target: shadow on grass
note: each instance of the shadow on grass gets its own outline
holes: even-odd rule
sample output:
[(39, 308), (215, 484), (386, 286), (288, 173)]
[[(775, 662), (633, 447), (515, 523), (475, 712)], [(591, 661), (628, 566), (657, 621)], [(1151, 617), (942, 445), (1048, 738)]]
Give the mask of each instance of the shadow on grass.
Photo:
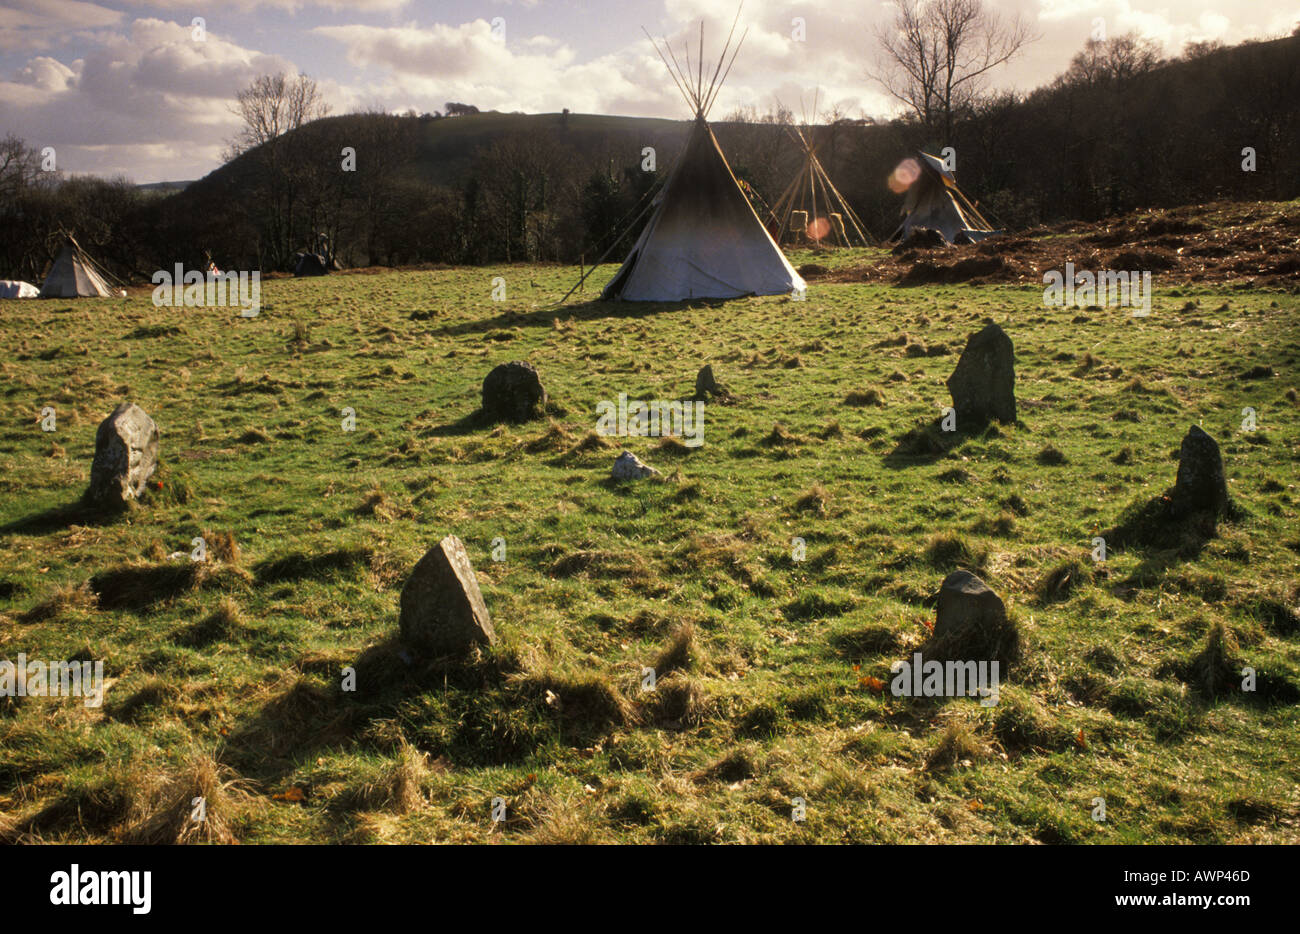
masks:
[(944, 431), (941, 426), (942, 418), (938, 418), (911, 429), (900, 437), (894, 449), (882, 458), (886, 466), (896, 469), (932, 464), (943, 458), (965, 441), (976, 437), (986, 429), (987, 423), (977, 425), (971, 430)]
[(246, 588), (250, 579), (246, 571), (229, 565), (212, 562), (181, 561), (154, 565), (126, 565), (94, 575), (90, 580), (90, 589), (95, 593), (99, 609), (141, 612), (195, 590), (233, 590)]
[(514, 311), (506, 311), (493, 317), (434, 329), (429, 333), (439, 336), (456, 336), (487, 332), (508, 327), (552, 327), (559, 319), (583, 322), (606, 319), (636, 319), (693, 308), (722, 308), (728, 300), (701, 300), (670, 302), (618, 302), (597, 300), (551, 307), (544, 310), (525, 313)]
[[(468, 658), (423, 658), (413, 655), (395, 635), (324, 674), (328, 682), (302, 677), (269, 701), (228, 738), (223, 760), (244, 774), (272, 786), (327, 749), (388, 753), (404, 740), (433, 755), (446, 757), (455, 768), (521, 763), (555, 742), (583, 746), (632, 720), (631, 704), (604, 678), (594, 675), (523, 672), (517, 654), (508, 649), (475, 650)], [(354, 690), (343, 691), (344, 666), (352, 668)]]
[(176, 597), (192, 588), (196, 578), (196, 563), (188, 562), (146, 566), (125, 566), (95, 575), (90, 580), (91, 589), (97, 594), (99, 608), (111, 609), (143, 610)]
[[(1204, 645), (1196, 655), (1183, 659), (1169, 659), (1155, 672), (1158, 679), (1172, 676), (1185, 683), (1205, 708), (1224, 702), (1264, 707), (1293, 706), (1300, 701), (1300, 687), (1283, 671), (1276, 667), (1261, 668), (1241, 655), (1241, 647), (1230, 627), (1218, 622), (1209, 631)], [(1246, 686), (1246, 671), (1251, 673), (1253, 684)]]
[(73, 503), (49, 509), (31, 516), (20, 519), (0, 527), (0, 534), (10, 534), (39, 536), (63, 530), (73, 525), (90, 526), (102, 526), (111, 524), (130, 511), (130, 507), (125, 505), (117, 508), (89, 505), (82, 498)]
[(421, 432), (421, 437), (455, 437), (469, 435), (492, 428), (499, 424), (521, 426), (536, 422), (544, 422), (548, 419), (560, 418), (568, 414), (568, 410), (561, 404), (551, 398), (539, 414), (523, 421), (495, 418), (481, 408), (451, 423), (430, 428)]
[[(457, 753), (459, 731), (470, 728), (466, 697), (496, 694), (505, 682), (505, 674), (485, 655), (459, 664), (450, 659), (421, 662), (410, 655), (395, 636), (362, 652), (349, 666), (355, 671), (355, 690), (343, 691), (341, 665), (332, 685), (302, 677), (272, 699), (228, 738), (224, 759), (245, 774), (272, 785), (295, 770), (299, 763), (331, 748), (381, 747), (394, 727), (418, 746), (442, 755)], [(464, 755), (464, 759), (504, 762), (529, 754), (536, 744), (485, 743), (478, 756)], [(449, 726), (447, 748), (420, 733), (419, 726)], [(446, 708), (446, 719), (425, 708)]]
[(321, 579), (349, 573), (361, 567), (369, 567), (375, 553), (370, 548), (354, 547), (315, 554), (296, 552), (274, 560), (268, 559), (257, 564), (253, 569), (256, 580), (260, 583), (275, 583), (311, 579)]
[(421, 437), (453, 437), (473, 434), (493, 427), (493, 421), (484, 410), (481, 408), (453, 422), (443, 425), (435, 426), (421, 432)]
[(1120, 589), (1147, 587), (1177, 562), (1195, 560), (1208, 542), (1217, 536), (1219, 521), (1234, 523), (1249, 517), (1249, 513), (1233, 501), (1220, 516), (1210, 511), (1186, 511), (1177, 509), (1174, 494), (1172, 490), (1143, 502), (1134, 502), (1122, 512), (1114, 527), (1102, 533), (1109, 549), (1133, 549), (1143, 554), (1143, 560), (1129, 577), (1117, 585)]

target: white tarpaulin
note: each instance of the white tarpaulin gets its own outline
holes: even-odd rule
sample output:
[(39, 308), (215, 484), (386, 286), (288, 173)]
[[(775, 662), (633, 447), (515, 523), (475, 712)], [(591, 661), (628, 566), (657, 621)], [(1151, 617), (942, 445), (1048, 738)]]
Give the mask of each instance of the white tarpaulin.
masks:
[(39, 297), (40, 291), (33, 285), (24, 281), (12, 280), (0, 280), (0, 299), (11, 299), (32, 298)]

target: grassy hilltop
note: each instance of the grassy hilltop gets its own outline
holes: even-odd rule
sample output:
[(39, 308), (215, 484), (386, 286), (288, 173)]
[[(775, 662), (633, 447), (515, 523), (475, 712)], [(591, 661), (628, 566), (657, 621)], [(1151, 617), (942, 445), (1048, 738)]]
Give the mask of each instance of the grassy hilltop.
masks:
[[(801, 304), (782, 297), (665, 306), (590, 302), (607, 275), (557, 309), (573, 269), (531, 266), (392, 272), (264, 282), (262, 314), (246, 320), (226, 309), (154, 308), (145, 289), (126, 299), (6, 302), (1, 319), (5, 409), (0, 447), (0, 659), (104, 659), (109, 686), (102, 709), (61, 698), (0, 699), (0, 839), (83, 841), (398, 842), (1297, 842), (1300, 838), (1300, 653), (1296, 479), (1300, 297), (1292, 290), (1192, 284), (1158, 288), (1150, 318), (1115, 309), (1044, 308), (1041, 285), (891, 286), (834, 274), (880, 252), (810, 259), (834, 267)], [(1026, 636), (1025, 660), (991, 709), (972, 699), (899, 700), (873, 686), (925, 639), (938, 582), (957, 566), (973, 568), (1004, 597)], [(468, 546), (501, 643), (469, 664), (425, 665), (396, 645), (398, 591), (418, 557), (449, 532)], [(1104, 565), (1091, 561), (1091, 539), (1173, 483), (1179, 440), (1194, 423), (1220, 441), (1238, 516), (1205, 542), (1112, 550)], [(991, 318), (1015, 341), (1020, 423), (960, 436), (949, 450), (928, 452), (914, 433), (950, 402), (944, 385), (965, 340)], [(129, 398), (159, 423), (163, 466), (149, 503), (114, 521), (80, 512), (97, 422)], [(683, 398), (706, 362), (736, 398), (707, 406), (703, 446), (593, 434), (598, 400)], [(553, 400), (549, 421), (484, 428), (470, 420), (487, 370), (512, 358), (535, 363)], [(613, 485), (607, 472), (623, 447), (664, 471), (665, 480)], [(1260, 672), (1253, 696), (1204, 673), (1215, 656)], [(195, 536), (209, 542), (206, 564), (187, 559)], [(207, 798), (207, 822), (188, 820), (195, 795)], [(641, 667), (657, 668), (657, 691), (640, 691)], [(357, 669), (357, 692), (338, 689), (345, 666)], [(491, 302), (492, 277), (506, 278), (508, 300)], [(491, 822), (492, 798), (507, 800), (507, 821)], [(56, 432), (39, 428), (45, 405), (57, 410)], [(1246, 406), (1258, 412), (1258, 431), (1240, 430)], [(807, 821), (791, 821), (793, 798), (806, 799)], [(792, 538), (807, 541), (806, 561), (792, 560)], [(1092, 820), (1093, 798), (1105, 798), (1107, 821)], [(356, 410), (356, 431), (342, 431), (343, 408)]]

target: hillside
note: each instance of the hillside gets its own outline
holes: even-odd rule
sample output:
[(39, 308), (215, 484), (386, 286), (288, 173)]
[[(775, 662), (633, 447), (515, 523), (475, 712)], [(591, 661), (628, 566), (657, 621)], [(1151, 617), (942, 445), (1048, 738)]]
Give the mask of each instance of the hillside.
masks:
[(563, 144), (585, 154), (611, 148), (621, 152), (623, 161), (639, 161), (641, 146), (670, 143), (674, 152), (685, 139), (690, 123), (685, 121), (586, 114), (516, 114), (485, 113), (425, 122), (410, 170), (434, 184), (455, 186), (471, 174), (474, 153), (504, 139), (522, 136), (532, 140)]
[[(670, 143), (674, 154), (689, 130), (689, 121), (583, 114), (530, 114), (488, 112), (470, 115), (428, 120), (406, 117), (395, 118), (375, 115), (347, 115), (323, 118), (297, 133), (322, 135), (340, 141), (364, 135), (374, 124), (397, 121), (403, 128), (404, 157), (398, 171), (406, 178), (438, 186), (457, 187), (474, 173), (474, 157), (497, 143), (514, 138), (524, 138), (535, 144), (562, 144), (586, 155), (612, 149), (620, 152), (624, 161), (639, 161), (641, 146)], [(193, 185), (195, 195), (209, 189), (228, 190), (250, 184), (249, 175), (254, 171), (252, 159), (246, 155), (214, 171)]]

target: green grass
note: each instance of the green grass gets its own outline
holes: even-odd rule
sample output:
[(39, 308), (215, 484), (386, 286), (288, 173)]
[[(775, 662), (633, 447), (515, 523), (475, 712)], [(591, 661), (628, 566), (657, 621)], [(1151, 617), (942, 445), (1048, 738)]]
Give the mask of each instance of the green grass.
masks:
[[(453, 842), (1297, 842), (1300, 755), (1295, 422), (1300, 303), (1294, 293), (1189, 287), (1158, 291), (1151, 317), (1042, 307), (1040, 289), (817, 284), (801, 304), (781, 297), (668, 306), (552, 304), (575, 278), (568, 268), (514, 266), (264, 282), (264, 313), (247, 320), (221, 309), (154, 309), (148, 298), (4, 303), (0, 457), (0, 658), (104, 659), (109, 686), (102, 709), (55, 697), (0, 701), (0, 838), (62, 841)], [(898, 700), (867, 685), (924, 641), (939, 580), (958, 565), (978, 570), (1021, 621), (1025, 658), (993, 709), (971, 700)], [(501, 641), (465, 665), (412, 663), (396, 643), (398, 591), (418, 557), (449, 532), (466, 542)], [(1197, 422), (1220, 441), (1239, 516), (1190, 553), (1179, 543), (1114, 551), (1094, 566), (1091, 539), (1173, 483), (1179, 439)], [(1021, 423), (990, 427), (933, 453), (916, 436), (950, 402), (943, 384), (967, 338), (990, 317), (1015, 341)], [(115, 521), (79, 513), (98, 422), (124, 398), (144, 406), (162, 431), (162, 490)], [(688, 397), (705, 362), (735, 398), (707, 407), (703, 447), (592, 436), (598, 400)], [(487, 370), (511, 358), (535, 363), (553, 400), (549, 421), (491, 428), (470, 423)], [(664, 473), (665, 480), (613, 485), (607, 471), (624, 446)], [(1255, 666), (1261, 688), (1251, 696), (1222, 685), (1224, 661)], [(199, 535), (210, 543), (207, 565), (168, 559)], [(196, 831), (183, 809), (193, 794), (208, 797), (209, 824)], [(899, 334), (950, 355), (909, 356)], [(1244, 406), (1259, 413), (1256, 434), (1239, 431)], [(491, 302), (493, 276), (506, 278), (509, 301)], [(657, 691), (639, 690), (644, 666), (657, 667)], [(40, 430), (42, 407), (57, 409), (57, 431)], [(338, 690), (344, 667), (356, 669), (357, 691)], [(1272, 366), (1272, 379), (1238, 379), (1255, 365)], [(491, 822), (494, 797), (508, 801), (507, 821)], [(807, 821), (790, 820), (793, 798), (807, 801)], [(1106, 798), (1106, 823), (1090, 819), (1097, 796)], [(356, 410), (356, 431), (341, 430), (344, 407)], [(506, 561), (490, 559), (494, 538), (505, 538)]]

